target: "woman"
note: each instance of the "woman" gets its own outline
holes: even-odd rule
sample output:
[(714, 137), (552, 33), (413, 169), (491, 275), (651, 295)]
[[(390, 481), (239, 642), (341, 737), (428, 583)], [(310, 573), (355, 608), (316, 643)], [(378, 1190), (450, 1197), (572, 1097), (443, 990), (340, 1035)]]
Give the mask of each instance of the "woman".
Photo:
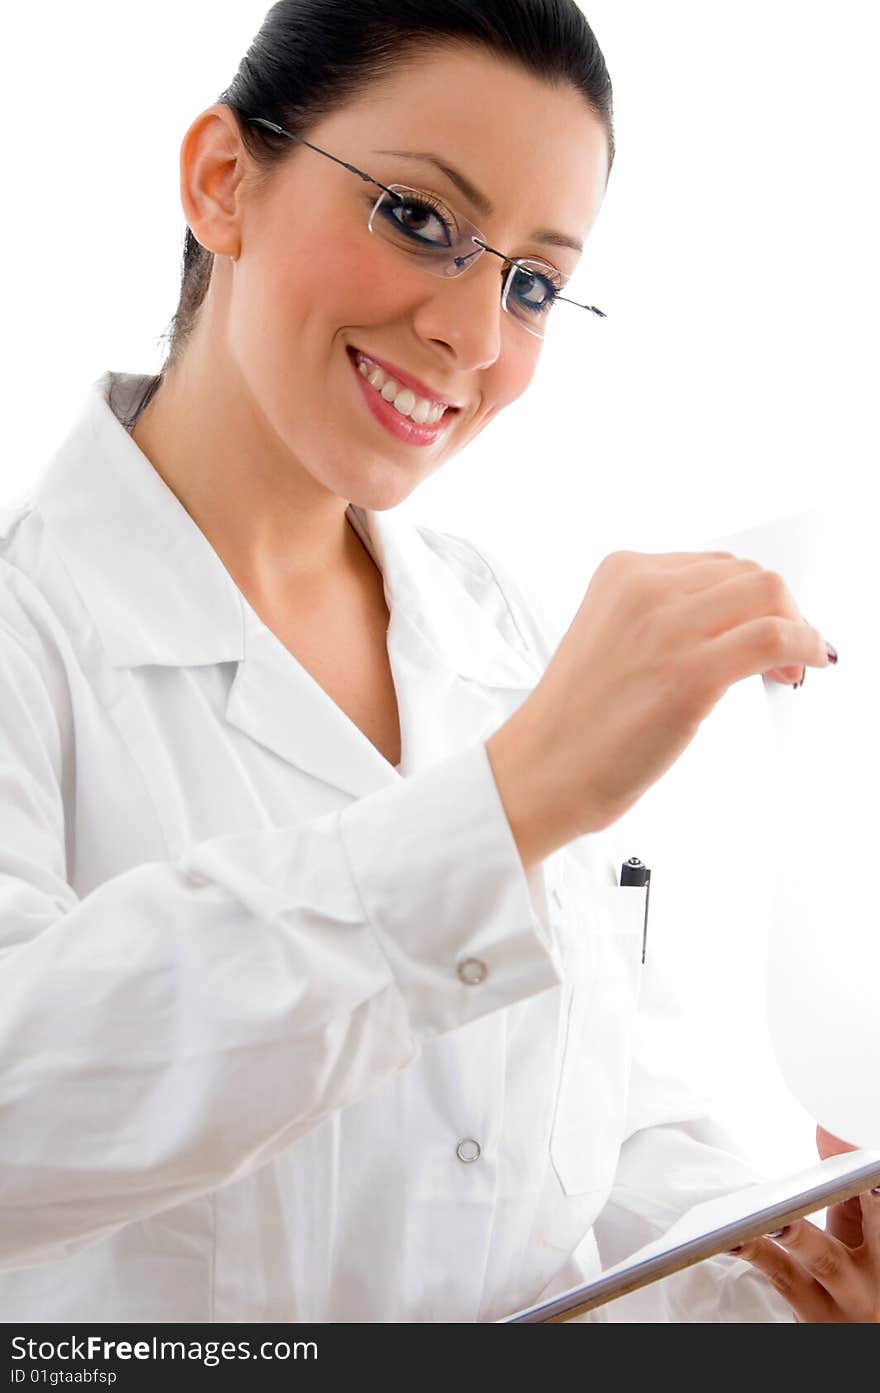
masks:
[[(491, 1321), (597, 1270), (601, 1259), (641, 1244), (691, 1203), (752, 1178), (684, 1088), (658, 1076), (633, 1040), (637, 998), (645, 1022), (656, 1008), (640, 962), (641, 896), (620, 888), (603, 834), (673, 762), (730, 682), (763, 671), (790, 682), (830, 658), (777, 577), (728, 554), (614, 555), (601, 564), (570, 630), (556, 647), (518, 589), (466, 541), (399, 521), (392, 509), (529, 385), (549, 317), (600, 207), (613, 156), (610, 80), (592, 32), (569, 0), (359, 2), (288, 0), (273, 7), (229, 90), (189, 127), (181, 151), (181, 195), (188, 225), (183, 284), (168, 361), (156, 379), (108, 372), (30, 497), (5, 513), (2, 530), (3, 855), (2, 1304), (6, 1319), (184, 1321)], [(863, 1319), (876, 1286), (878, 1201), (865, 1197), (865, 1241), (856, 1250), (803, 1224), (794, 1256), (768, 1238), (739, 1259), (719, 1258), (656, 1288), (659, 1319)], [(789, 1278), (784, 1301), (758, 1269)], [(843, 1277), (821, 1283), (831, 1253)]]

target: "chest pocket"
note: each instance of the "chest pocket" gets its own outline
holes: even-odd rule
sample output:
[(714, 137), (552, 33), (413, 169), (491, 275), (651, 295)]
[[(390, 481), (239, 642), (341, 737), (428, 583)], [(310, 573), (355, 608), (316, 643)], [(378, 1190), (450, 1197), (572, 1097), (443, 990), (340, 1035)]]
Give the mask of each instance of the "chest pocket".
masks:
[(625, 1124), (633, 1030), (638, 1004), (642, 969), (641, 958), (646, 888), (605, 883), (570, 871), (566, 873), (563, 906), (568, 1004), (559, 1089), (550, 1142), (551, 1162), (564, 1192), (571, 1195), (610, 1188), (617, 1165)]

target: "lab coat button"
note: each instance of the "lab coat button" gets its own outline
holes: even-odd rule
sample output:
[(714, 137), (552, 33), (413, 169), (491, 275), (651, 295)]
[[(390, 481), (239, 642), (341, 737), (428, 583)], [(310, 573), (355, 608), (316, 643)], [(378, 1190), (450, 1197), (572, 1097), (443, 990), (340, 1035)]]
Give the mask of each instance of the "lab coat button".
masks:
[(457, 970), (460, 978), (466, 985), (477, 985), (483, 982), (488, 974), (488, 970), (485, 963), (475, 958), (468, 958), (459, 963)]
[(476, 1161), (479, 1157), (481, 1153), (481, 1148), (478, 1142), (471, 1138), (465, 1138), (460, 1141), (457, 1147), (457, 1155), (462, 1162), (469, 1163)]

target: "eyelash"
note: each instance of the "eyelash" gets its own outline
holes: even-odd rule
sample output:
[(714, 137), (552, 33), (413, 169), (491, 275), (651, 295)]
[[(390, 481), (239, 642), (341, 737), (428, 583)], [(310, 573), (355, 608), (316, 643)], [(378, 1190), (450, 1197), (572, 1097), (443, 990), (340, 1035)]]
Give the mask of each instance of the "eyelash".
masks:
[[(446, 205), (439, 201), (426, 190), (419, 190), (419, 203), (428, 209), (446, 225), (441, 215)], [(552, 291), (551, 305), (562, 292), (564, 285), (564, 277), (554, 268), (550, 268), (559, 281), (558, 285), (549, 277), (543, 277)], [(510, 264), (506, 262), (502, 264), (501, 271), (502, 278), (507, 274)], [(371, 204), (376, 202), (374, 197), (370, 196), (369, 200)]]

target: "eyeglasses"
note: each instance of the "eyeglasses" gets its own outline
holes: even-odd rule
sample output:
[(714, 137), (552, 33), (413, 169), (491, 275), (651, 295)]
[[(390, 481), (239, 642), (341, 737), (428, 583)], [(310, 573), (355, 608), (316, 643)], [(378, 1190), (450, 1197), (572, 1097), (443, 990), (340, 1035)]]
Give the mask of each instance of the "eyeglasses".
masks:
[(477, 227), (432, 194), (400, 184), (386, 186), (361, 170), (263, 117), (246, 117), (247, 122), (260, 125), (277, 134), (292, 139), (331, 160), (382, 191), (368, 218), (369, 231), (417, 262), (426, 272), (443, 277), (456, 277), (464, 273), (486, 251), (500, 258), (509, 269), (502, 282), (501, 307), (530, 333), (543, 339), (550, 310), (559, 301), (573, 304), (604, 318), (606, 314), (595, 306), (582, 304), (560, 293), (568, 280), (554, 267), (536, 258), (510, 258), (488, 245)]

